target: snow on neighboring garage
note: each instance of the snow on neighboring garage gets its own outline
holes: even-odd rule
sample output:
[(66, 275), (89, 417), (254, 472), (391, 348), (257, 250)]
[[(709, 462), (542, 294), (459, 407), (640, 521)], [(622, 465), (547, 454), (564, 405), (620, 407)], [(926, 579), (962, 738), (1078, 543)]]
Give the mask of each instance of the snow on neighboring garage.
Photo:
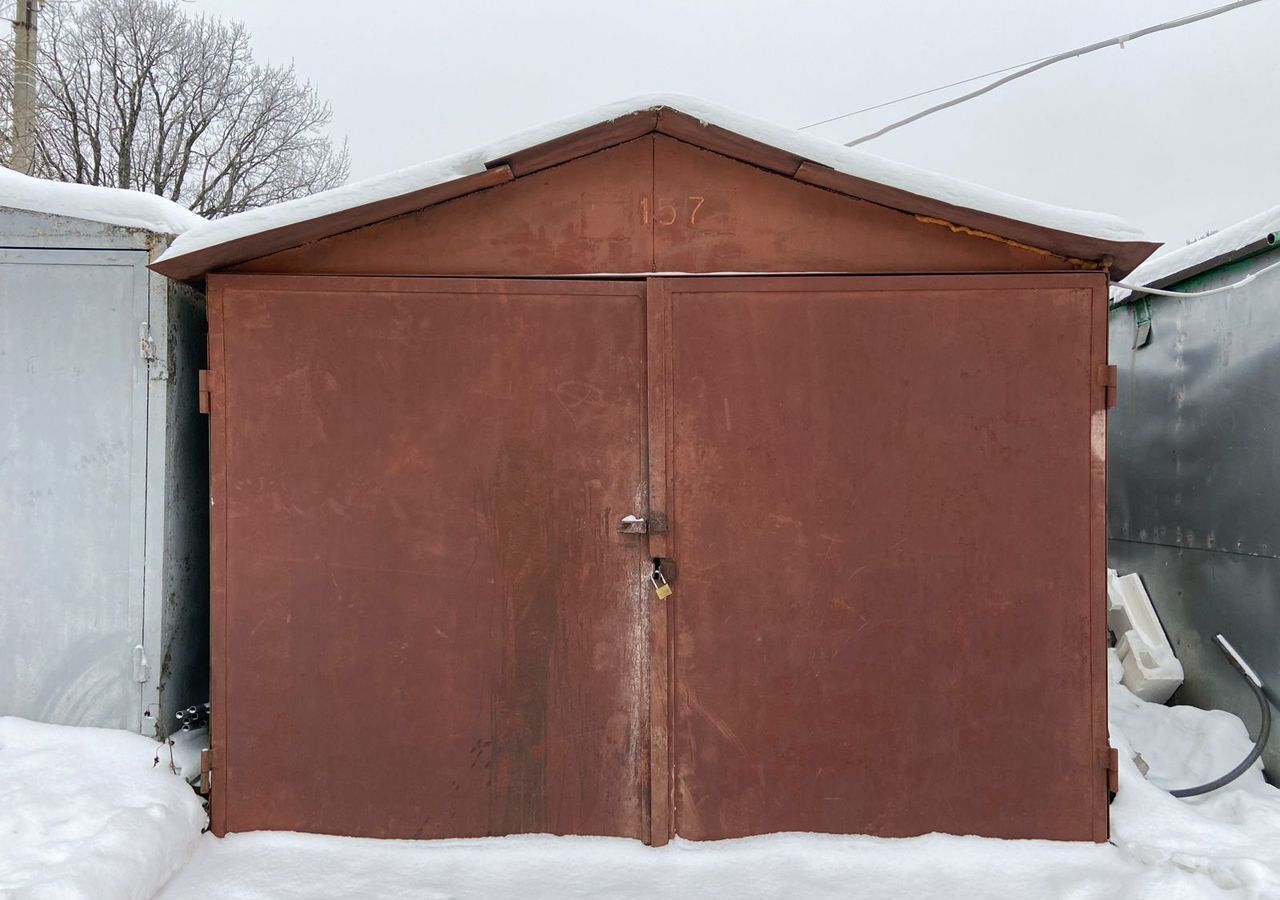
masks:
[(416, 191), (485, 170), (485, 163), (584, 129), (640, 111), (666, 107), (844, 173), (958, 206), (1075, 234), (1116, 241), (1143, 240), (1143, 232), (1113, 215), (1076, 210), (1033, 201), (897, 162), (755, 118), (697, 98), (682, 95), (657, 93), (637, 96), (513, 135), (477, 148), (287, 202), (210, 221), (180, 237), (160, 259), (169, 260), (230, 241)]
[(202, 217), (161, 196), (130, 190), (52, 181), (27, 176), (0, 166), (0, 207), (5, 207), (81, 219), (169, 235), (179, 235), (205, 222)]
[(190, 787), (167, 768), (167, 753), (159, 765), (153, 765), (159, 743), (125, 731), (40, 724), (12, 717), (0, 717), (0, 897), (32, 900), (146, 900), (189, 860), (206, 820), (202, 806)]
[[(1182, 247), (1158, 252), (1123, 279), (1124, 283), (1139, 286), (1160, 286), (1160, 282), (1198, 267), (1207, 262), (1226, 256), (1280, 232), (1280, 205), (1271, 208)], [(1129, 289), (1113, 288), (1111, 298), (1113, 302), (1125, 299), (1133, 292)]]

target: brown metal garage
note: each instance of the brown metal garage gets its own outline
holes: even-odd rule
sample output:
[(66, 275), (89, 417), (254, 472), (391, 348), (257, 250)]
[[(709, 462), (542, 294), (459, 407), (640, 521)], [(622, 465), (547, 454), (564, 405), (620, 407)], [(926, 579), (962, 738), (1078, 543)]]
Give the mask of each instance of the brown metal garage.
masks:
[(920, 192), (858, 170), (870, 157), (752, 127), (704, 107), (644, 101), (505, 145), (500, 153), (365, 190), (343, 189), (272, 217), (226, 219), (174, 248), (155, 268), (176, 279), (207, 279), (212, 472), (213, 824), (216, 833), (266, 828), (390, 837), (457, 837), (532, 832), (710, 839), (786, 830), (907, 836), (931, 831), (1082, 840), (1107, 839), (1104, 543), (1107, 275), (1123, 275), (1155, 247), (1132, 237), (1064, 230), (1049, 213), (1016, 218), (997, 202), (962, 204), (963, 189)]

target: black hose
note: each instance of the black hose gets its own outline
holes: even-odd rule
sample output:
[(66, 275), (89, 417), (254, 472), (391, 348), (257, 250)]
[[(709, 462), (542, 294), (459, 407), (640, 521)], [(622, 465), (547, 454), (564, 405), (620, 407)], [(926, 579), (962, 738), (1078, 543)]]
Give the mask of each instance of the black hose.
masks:
[(1232, 782), (1250, 768), (1261, 755), (1269, 739), (1271, 729), (1272, 717), (1270, 703), (1265, 695), (1261, 680), (1220, 633), (1215, 640), (1234, 668), (1240, 673), (1257, 698), (1261, 711), (1262, 719), (1258, 737), (1251, 751), (1240, 764), (1224, 775), (1202, 785), (1169, 791), (1172, 796), (1181, 798), (1201, 795), (1218, 789)]

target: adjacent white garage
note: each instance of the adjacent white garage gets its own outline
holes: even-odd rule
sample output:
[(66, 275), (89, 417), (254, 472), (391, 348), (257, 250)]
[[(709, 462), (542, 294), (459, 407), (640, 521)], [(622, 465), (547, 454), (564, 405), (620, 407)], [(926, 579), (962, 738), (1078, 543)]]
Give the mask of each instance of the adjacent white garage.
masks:
[(201, 219), (162, 198), (116, 190), (45, 182), (0, 169), (0, 712), (47, 722), (124, 728), (148, 734), (167, 728), (174, 710), (207, 697), (207, 501), (204, 495), (206, 426), (198, 414), (195, 380), (204, 352), (203, 297), (150, 271), (146, 265), (180, 232)]

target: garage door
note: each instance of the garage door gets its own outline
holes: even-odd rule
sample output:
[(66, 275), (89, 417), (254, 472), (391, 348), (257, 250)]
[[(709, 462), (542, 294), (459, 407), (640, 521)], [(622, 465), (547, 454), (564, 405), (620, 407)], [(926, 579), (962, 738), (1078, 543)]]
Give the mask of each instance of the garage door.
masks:
[(279, 829), (409, 838), (540, 832), (647, 836), (648, 633), (643, 536), (617, 532), (617, 520), (644, 507), (644, 297), (642, 284), (305, 278), (214, 279), (210, 299), (213, 412), (214, 512), (214, 825), (217, 830)]
[(699, 840), (790, 830), (902, 836), (930, 832), (1092, 840), (1106, 839), (1104, 632), (1101, 618), (1102, 408), (1095, 370), (1105, 359), (1103, 296), (1078, 278), (1001, 276), (957, 278), (702, 278), (650, 282), (654, 393), (666, 411), (656, 419), (655, 496), (665, 496), (672, 529), (657, 552), (674, 558), (679, 570), (669, 608), (673, 833)]
[[(232, 276), (210, 280), (214, 532), (214, 829), (291, 829), (392, 837), (452, 837), (531, 832), (712, 839), (786, 830), (905, 836), (929, 831), (1086, 840), (1107, 838), (1102, 594), (1104, 294), (1091, 276), (682, 278), (624, 282)], [(651, 577), (657, 559), (674, 592), (660, 599)], [(618, 525), (631, 512), (646, 517), (647, 535)]]

